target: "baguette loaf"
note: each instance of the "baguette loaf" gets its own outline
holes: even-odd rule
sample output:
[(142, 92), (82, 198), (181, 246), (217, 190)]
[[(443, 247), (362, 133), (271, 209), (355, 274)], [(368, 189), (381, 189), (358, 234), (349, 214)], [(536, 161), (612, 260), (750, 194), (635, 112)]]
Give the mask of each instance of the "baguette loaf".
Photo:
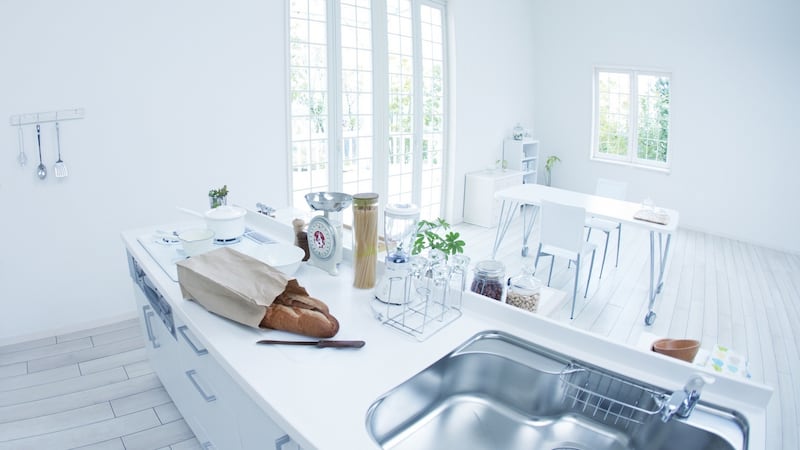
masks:
[(322, 338), (331, 338), (338, 332), (339, 324), (336, 318), (330, 314), (327, 305), (323, 302), (310, 296), (297, 293), (288, 289), (280, 294), (268, 308), (259, 326), (263, 328), (267, 328), (292, 332), (308, 336)]

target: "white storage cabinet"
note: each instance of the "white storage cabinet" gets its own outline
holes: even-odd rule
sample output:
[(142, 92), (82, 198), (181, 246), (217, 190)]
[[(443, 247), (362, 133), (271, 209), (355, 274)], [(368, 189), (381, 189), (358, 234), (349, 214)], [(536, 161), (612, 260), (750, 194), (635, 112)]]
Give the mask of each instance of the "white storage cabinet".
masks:
[(485, 170), (466, 174), (464, 200), (464, 221), (473, 224), (485, 227), (494, 227), (498, 224), (501, 202), (495, 200), (494, 195), (497, 191), (522, 184), (524, 172), (517, 170)]
[(521, 140), (505, 139), (503, 146), (503, 157), (507, 162), (509, 169), (519, 170), (523, 172), (523, 183), (530, 184), (538, 183), (539, 145), (539, 140), (525, 139)]
[(129, 255), (129, 264), (141, 327), (146, 340), (146, 352), (151, 365), (175, 404), (205, 450), (210, 449), (251, 449), (300, 450), (299, 446), (269, 418), (265, 412), (250, 399), (215, 359), (202, 342), (173, 310), (135, 260)]

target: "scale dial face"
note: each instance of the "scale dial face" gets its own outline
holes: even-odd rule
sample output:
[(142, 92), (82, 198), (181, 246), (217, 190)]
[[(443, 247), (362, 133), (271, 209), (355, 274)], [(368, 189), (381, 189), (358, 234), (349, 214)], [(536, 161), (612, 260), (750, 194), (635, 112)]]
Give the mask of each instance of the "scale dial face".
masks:
[(307, 233), (309, 248), (310, 252), (319, 260), (327, 260), (333, 257), (336, 244), (335, 230), (328, 220), (324, 217), (320, 216), (316, 216), (309, 222)]

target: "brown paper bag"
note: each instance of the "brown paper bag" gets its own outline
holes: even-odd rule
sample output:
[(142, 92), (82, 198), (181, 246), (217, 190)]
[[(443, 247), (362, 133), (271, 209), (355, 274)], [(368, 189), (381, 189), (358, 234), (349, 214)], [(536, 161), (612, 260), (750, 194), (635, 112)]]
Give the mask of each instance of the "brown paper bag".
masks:
[[(177, 263), (178, 277), (182, 295), (186, 299), (193, 299), (210, 311), (219, 315), (252, 327), (258, 327), (264, 316), (267, 309), (279, 295), (285, 291), (291, 279), (276, 269), (256, 259), (230, 248), (224, 247), (181, 261)], [(308, 295), (306, 291), (294, 282), (293, 287), (299, 288), (298, 294)]]
[(333, 337), (339, 330), (338, 320), (331, 315), (326, 304), (320, 300), (309, 296), (308, 292), (295, 279), (256, 259), (229, 248), (224, 247), (177, 263), (178, 275), (182, 296), (186, 299), (193, 299), (211, 312), (249, 326), (257, 328), (269, 328), (322, 338)]

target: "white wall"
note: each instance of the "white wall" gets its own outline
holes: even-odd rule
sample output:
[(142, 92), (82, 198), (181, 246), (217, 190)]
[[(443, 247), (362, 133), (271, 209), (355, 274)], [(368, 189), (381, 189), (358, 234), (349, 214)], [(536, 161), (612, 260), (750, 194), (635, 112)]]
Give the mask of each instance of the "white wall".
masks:
[[(0, 125), (0, 201), (4, 206), (0, 234), (9, 238), (0, 245), (0, 298), (5, 310), (0, 316), (0, 344), (77, 327), (134, 312), (120, 231), (191, 219), (175, 211), (177, 205), (204, 210), (208, 188), (228, 184), (233, 202), (252, 207), (258, 201), (281, 207), (287, 200), (285, 38), (285, 0), (220, 2), (180, 0), (1, 0), (0, 5), (0, 119), (21, 113), (83, 107), (87, 118), (62, 124), (62, 151), (71, 176), (61, 181), (51, 177), (55, 154), (52, 125), (44, 126), (44, 155), (51, 174), (45, 181), (36, 180), (32, 128), (26, 130), (29, 165), (18, 167), (16, 129)], [(533, 126), (531, 3), (525, 0), (450, 0), (448, 31), (458, 39), (451, 57), (451, 98), (458, 97), (451, 136), (457, 154), (450, 172), (451, 220), (461, 220), (464, 173), (489, 167), (501, 154), (501, 142), (517, 122)]]
[[(682, 226), (800, 253), (800, 209), (795, 198), (800, 192), (800, 153), (795, 132), (800, 122), (800, 92), (797, 88), (800, 55), (800, 3), (792, 0), (748, 1), (698, 1), (647, 2), (623, 0), (592, 2), (572, 0), (536, 0), (531, 25), (534, 29), (535, 65), (535, 123), (543, 154), (557, 154), (563, 161), (554, 172), (553, 185), (591, 193), (598, 176), (629, 181), (629, 199), (637, 201), (650, 196), (659, 204), (680, 210)], [(594, 64), (604, 64), (661, 68), (672, 72), (671, 173), (667, 175), (641, 169), (590, 161), (592, 69)]]
[(533, 3), (526, 0), (449, 0), (448, 5), (449, 24), (454, 50), (450, 55), (451, 85), (451, 98), (455, 100), (450, 142), (455, 153), (452, 169), (454, 174), (454, 189), (452, 195), (452, 219), (459, 222), (463, 216), (464, 175), (468, 172), (493, 167), (496, 160), (501, 159), (503, 138), (510, 137), (513, 127), (518, 123), (534, 129), (533, 110), (533, 82), (534, 74), (533, 51), (534, 36), (530, 18), (534, 15)]
[(134, 312), (121, 230), (191, 219), (174, 208), (179, 205), (199, 210), (207, 209), (207, 190), (228, 183), (231, 201), (253, 207), (258, 200), (278, 207), (286, 204), (285, 2), (228, 1), (90, 0), (2, 0), (0, 10), (0, 124), (14, 114), (85, 107), (86, 119), (61, 124), (62, 156), (69, 170), (68, 179), (54, 179), (55, 143), (52, 124), (43, 125), (43, 152), (50, 174), (44, 182), (35, 178), (34, 128), (25, 129), (29, 162), (24, 168), (17, 165), (17, 129), (0, 125), (0, 202), (3, 206), (0, 233), (4, 240), (0, 247), (0, 343), (57, 330), (64, 330)]

